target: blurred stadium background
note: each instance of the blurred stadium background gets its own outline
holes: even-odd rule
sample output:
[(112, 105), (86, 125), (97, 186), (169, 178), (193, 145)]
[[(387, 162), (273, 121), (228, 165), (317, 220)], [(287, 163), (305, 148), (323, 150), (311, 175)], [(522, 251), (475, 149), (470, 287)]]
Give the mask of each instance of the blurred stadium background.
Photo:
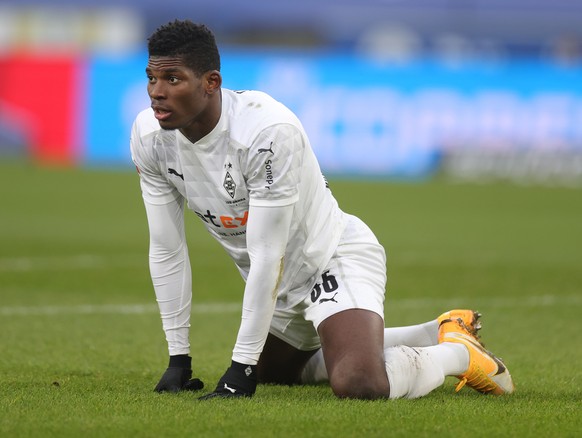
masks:
[(330, 175), (422, 180), (439, 173), (463, 180), (507, 180), (539, 184), (582, 185), (582, 0), (308, 0), (280, 1), (261, 0), (167, 1), (141, 0), (21, 0), (0, 2), (0, 158), (29, 157), (38, 163), (88, 166), (131, 166), (128, 148), (129, 129), (137, 112), (149, 105), (145, 90), (146, 38), (159, 25), (178, 17), (206, 23), (215, 32), (222, 51), (225, 87), (236, 89), (262, 89), (291, 107), (304, 123), (325, 172)]

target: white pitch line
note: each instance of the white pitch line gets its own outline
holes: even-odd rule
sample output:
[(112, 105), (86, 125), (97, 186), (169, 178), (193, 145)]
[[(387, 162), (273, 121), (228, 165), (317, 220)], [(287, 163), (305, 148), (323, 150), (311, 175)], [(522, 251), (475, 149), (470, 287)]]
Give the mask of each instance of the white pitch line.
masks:
[(384, 308), (391, 309), (408, 309), (434, 307), (441, 307), (452, 308), (462, 306), (467, 306), (476, 308), (483, 306), (494, 308), (504, 308), (525, 307), (532, 308), (558, 306), (578, 306), (582, 305), (582, 294), (558, 295), (549, 294), (523, 297), (502, 297), (474, 296), (468, 295), (463, 297), (445, 298), (440, 298), (396, 299), (392, 300), (388, 297)]
[(103, 265), (103, 257), (88, 255), (77, 255), (75, 256), (35, 257), (26, 257), (4, 258), (0, 259), (0, 272), (9, 272), (13, 271), (20, 272), (26, 272), (36, 270), (48, 270), (68, 268), (91, 268), (96, 266)]
[(40, 257), (20, 257), (0, 258), (0, 272), (19, 272), (42, 271), (82, 269), (92, 269), (105, 267), (113, 265), (118, 266), (132, 266), (138, 263), (143, 264), (147, 267), (147, 255), (143, 257), (131, 256), (113, 257), (107, 258), (99, 255), (83, 254), (77, 254), (79, 255)]
[[(0, 315), (5, 316), (61, 315), (66, 314), (141, 314), (158, 313), (159, 311), (156, 304), (145, 304), (91, 305), (85, 305), (57, 306), (26, 306), (0, 307)], [(192, 306), (191, 314), (220, 314), (237, 312), (241, 310), (241, 304), (232, 302), (221, 303), (217, 302), (209, 303), (196, 304)]]
[[(400, 310), (430, 308), (440, 308), (444, 309), (462, 306), (470, 306), (478, 309), (483, 308), (539, 308), (559, 306), (582, 306), (582, 295), (541, 295), (524, 298), (516, 297), (503, 298), (499, 297), (464, 297), (441, 299), (409, 299), (387, 300), (386, 309), (391, 310)], [(0, 307), (0, 316), (33, 316), (37, 315), (48, 316), (70, 314), (141, 314), (158, 313), (158, 306), (154, 304), (115, 304), (95, 305), (45, 306), (10, 306)], [(241, 312), (241, 304), (236, 302), (209, 302), (209, 303), (192, 304), (192, 314), (224, 314)]]

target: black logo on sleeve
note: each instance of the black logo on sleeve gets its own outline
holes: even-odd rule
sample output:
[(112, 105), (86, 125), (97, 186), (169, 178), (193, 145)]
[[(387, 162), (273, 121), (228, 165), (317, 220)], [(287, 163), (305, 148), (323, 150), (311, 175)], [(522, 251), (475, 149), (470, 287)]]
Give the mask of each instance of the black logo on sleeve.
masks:
[(259, 148), (257, 152), (259, 154), (265, 152), (269, 152), (274, 155), (274, 151), (272, 150), (273, 142), (272, 143), (271, 141), (270, 146), (267, 150), (267, 148)]
[(171, 174), (175, 175), (184, 180), (183, 174), (179, 174), (175, 169), (169, 168), (168, 169), (168, 173)]

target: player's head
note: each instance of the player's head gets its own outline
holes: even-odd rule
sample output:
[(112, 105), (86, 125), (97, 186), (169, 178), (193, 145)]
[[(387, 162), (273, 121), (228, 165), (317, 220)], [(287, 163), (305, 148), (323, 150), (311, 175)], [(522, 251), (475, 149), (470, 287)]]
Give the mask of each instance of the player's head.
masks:
[(220, 56), (213, 33), (204, 24), (196, 24), (188, 20), (176, 20), (167, 24), (161, 26), (152, 34), (148, 40), (148, 51), (149, 57), (178, 57), (182, 58), (184, 64), (191, 69), (199, 76), (209, 71), (213, 70), (220, 71)]
[(149, 39), (148, 44), (149, 57), (146, 72), (148, 79), (147, 89), (154, 115), (163, 129), (178, 129), (191, 140), (195, 141), (213, 129), (219, 119), (221, 111), (221, 88), (220, 59), (214, 36), (206, 26), (194, 24), (190, 21), (180, 21), (176, 20), (158, 28)]

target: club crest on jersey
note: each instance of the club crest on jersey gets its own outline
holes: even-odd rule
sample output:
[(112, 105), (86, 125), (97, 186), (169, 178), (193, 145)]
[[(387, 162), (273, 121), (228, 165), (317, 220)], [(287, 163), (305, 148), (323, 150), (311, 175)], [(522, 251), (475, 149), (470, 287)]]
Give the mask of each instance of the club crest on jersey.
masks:
[(223, 184), (223, 186), (229, 195), (234, 199), (235, 195), (236, 185), (232, 177), (228, 171), (227, 170)]

